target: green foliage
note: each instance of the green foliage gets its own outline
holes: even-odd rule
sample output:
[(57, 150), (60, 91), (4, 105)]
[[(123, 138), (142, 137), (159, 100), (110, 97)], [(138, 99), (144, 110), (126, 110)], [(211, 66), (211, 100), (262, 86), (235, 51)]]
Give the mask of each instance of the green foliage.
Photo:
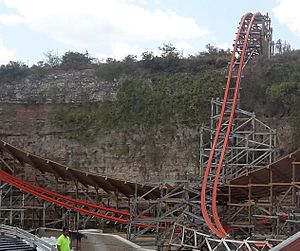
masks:
[(143, 61), (149, 61), (153, 60), (154, 56), (154, 53), (151, 51), (148, 51), (144, 52), (141, 54), (142, 60)]
[(141, 59), (140, 64), (141, 62), (142, 67), (149, 69), (151, 69), (153, 64), (154, 54), (152, 51), (146, 51), (141, 54)]
[[(289, 121), (290, 125), (290, 133), (289, 131), (290, 142), (291, 144), (287, 147), (289, 148), (288, 151), (292, 151), (300, 148), (300, 108), (298, 108), (296, 112), (291, 116), (290, 117)], [(299, 104), (300, 106), (300, 103)]]
[(123, 60), (124, 63), (133, 63), (137, 62), (137, 56), (136, 55), (132, 55), (130, 54), (126, 56)]
[(103, 80), (112, 81), (122, 80), (122, 84), (119, 89), (115, 101), (107, 102), (98, 107), (90, 108), (82, 107), (74, 108), (70, 111), (60, 111), (56, 117), (57, 125), (70, 133), (69, 137), (75, 138), (84, 143), (88, 138), (92, 142), (95, 137), (87, 138), (87, 131), (94, 135), (106, 130), (137, 130), (151, 138), (158, 128), (162, 130), (175, 123), (196, 124), (204, 122), (209, 118), (209, 107), (211, 98), (221, 96), (222, 87), (220, 83), (224, 82), (224, 72), (230, 53), (215, 48), (193, 57), (183, 58), (181, 53), (171, 44), (165, 44), (159, 48), (162, 56), (154, 56), (153, 52), (143, 52), (141, 61), (137, 61), (135, 55), (128, 55), (121, 62), (109, 57), (106, 62), (98, 65), (96, 71), (98, 78)]
[(161, 53), (161, 57), (155, 57), (154, 60), (155, 64), (156, 62), (156, 67), (162, 71), (167, 72), (176, 72), (178, 69), (179, 64), (182, 57), (182, 53), (181, 53), (171, 44), (163, 44), (163, 46), (158, 48)]
[(18, 61), (14, 62), (15, 61), (11, 61), (6, 65), (1, 65), (0, 68), (0, 81), (9, 81), (18, 80), (24, 78), (28, 73), (28, 66), (26, 65), (22, 62)]
[(203, 71), (208, 70), (222, 69), (227, 66), (231, 54), (228, 51), (220, 50), (212, 46), (209, 46), (208, 52), (202, 52), (195, 56), (191, 56), (185, 59), (180, 52), (171, 44), (164, 44), (161, 48), (159, 46), (160, 56), (154, 56), (153, 51), (146, 51), (141, 54), (141, 60), (137, 61), (136, 55), (127, 55), (121, 62), (109, 57), (105, 63), (98, 65), (97, 70), (98, 79), (110, 81), (117, 80), (123, 77), (127, 78), (128, 76), (136, 78), (143, 76), (151, 76), (156, 74), (175, 73), (189, 73), (196, 74)]
[(285, 146), (288, 151), (294, 150), (297, 147), (299, 147), (299, 129), (300, 99), (300, 51), (290, 51), (277, 55), (268, 60), (258, 60), (250, 67), (246, 68), (245, 77), (242, 84), (242, 95), (241, 99), (245, 108), (249, 110), (254, 110), (259, 114), (266, 116), (272, 116), (276, 119), (283, 116), (288, 117), (290, 132), (287, 132), (285, 136), (290, 138), (289, 142), (291, 142), (290, 146)]
[(176, 48), (176, 47), (171, 44), (163, 44), (163, 46), (162, 47), (158, 47), (158, 48), (161, 52), (161, 56), (164, 58), (178, 58), (182, 57), (182, 53), (179, 52)]
[(66, 52), (62, 57), (61, 63), (61, 67), (65, 69), (75, 69), (77, 70), (84, 69), (91, 65), (93, 60), (93, 59), (89, 54), (87, 51), (83, 55), (83, 53), (68, 51), (70, 52)]
[(208, 54), (217, 54), (219, 50), (218, 48), (213, 46), (214, 45), (208, 44), (207, 43), (206, 48), (208, 52)]
[[(221, 49), (217, 49), (209, 44), (206, 46), (207, 50), (208, 51), (201, 52), (195, 55), (190, 55), (189, 58), (184, 60), (184, 68), (189, 69), (189, 72), (200, 72), (204, 70), (211, 69), (226, 69), (228, 63), (230, 59), (230, 51), (225, 51)], [(224, 74), (225, 76), (225, 72), (224, 70)]]
[[(272, 112), (270, 114), (274, 114), (271, 108), (272, 104), (267, 104), (273, 102), (275, 97), (274, 96), (277, 89), (277, 92), (283, 88), (290, 88), (293, 82), (296, 83), (300, 81), (300, 51), (296, 51), (290, 52), (281, 55), (277, 55), (273, 57), (269, 60), (258, 60), (250, 67), (245, 67), (245, 78), (243, 79), (242, 90), (242, 97), (245, 96), (245, 98), (242, 98), (243, 105), (246, 109), (250, 109), (257, 108), (254, 110), (261, 110), (262, 113), (267, 113), (266, 109)], [(270, 97), (272, 91), (273, 98)], [(282, 110), (279, 110), (279, 113), (282, 113)], [(275, 85), (275, 87), (271, 88), (272, 85)], [(262, 107), (266, 107), (263, 110)]]
[(299, 103), (300, 97), (300, 83), (296, 82), (285, 82), (278, 84), (274, 84), (269, 87), (266, 94), (268, 103), (267, 102), (268, 108), (272, 114), (280, 113), (283, 115), (287, 114), (288, 115), (291, 109), (295, 108), (296, 104)]
[(122, 128), (130, 128), (136, 126), (145, 131), (152, 130), (156, 130), (159, 125), (163, 125), (172, 122), (180, 123), (187, 122), (200, 122), (206, 119), (208, 114), (206, 109), (209, 105), (209, 101), (212, 96), (218, 96), (220, 93), (220, 86), (218, 86), (221, 77), (219, 73), (215, 72), (205, 72), (205, 73), (193, 76), (178, 74), (159, 76), (147, 81), (137, 80), (126, 80), (121, 87), (117, 95), (117, 100), (108, 107), (105, 107), (105, 122), (108, 127), (115, 126)]
[(30, 68), (29, 69), (29, 74), (28, 74), (31, 78), (32, 79), (40, 79), (46, 76), (49, 71), (49, 67), (45, 66), (44, 63), (45, 62), (39, 62), (38, 65), (34, 65)]
[(87, 132), (91, 132), (94, 135), (104, 130), (114, 129), (115, 130), (128, 130), (135, 128), (145, 134), (152, 134), (156, 132), (158, 128), (166, 126), (170, 123), (200, 123), (206, 121), (209, 115), (209, 104), (211, 97), (216, 97), (220, 95), (221, 89), (220, 83), (223, 78), (222, 72), (214, 71), (208, 71), (196, 75), (176, 74), (171, 74), (159, 75), (147, 80), (133, 79), (128, 79), (124, 81), (117, 94), (116, 100), (95, 108), (75, 108), (69, 111), (59, 111), (55, 117), (55, 124), (65, 131), (70, 131), (73, 138), (77, 138), (81, 141), (87, 139)]
[(113, 81), (120, 78), (123, 73), (125, 72), (124, 69), (124, 65), (123, 63), (112, 60), (113, 61), (109, 61), (106, 63), (101, 64), (97, 67), (96, 74), (99, 79), (109, 81)]
[[(67, 132), (69, 138), (76, 139), (86, 144), (92, 142), (100, 132), (110, 130), (137, 130), (144, 135), (153, 135), (158, 128), (162, 131), (170, 125), (186, 123), (188, 125), (207, 122), (209, 115), (209, 105), (211, 97), (218, 97), (222, 96), (227, 64), (230, 59), (230, 52), (220, 49), (208, 44), (205, 51), (185, 58), (172, 44), (164, 44), (160, 49), (160, 56), (155, 56), (153, 52), (149, 51), (142, 53), (140, 62), (135, 55), (128, 55), (121, 62), (109, 57), (105, 63), (99, 64), (95, 66), (97, 77), (101, 80), (121, 83), (115, 101), (107, 101), (96, 107), (83, 106), (70, 109), (57, 111), (53, 121), (55, 125)], [(300, 103), (299, 99), (300, 67), (300, 51), (287, 51), (269, 59), (256, 59), (250, 62), (245, 69), (241, 92), (242, 107), (247, 110), (254, 111), (260, 116), (289, 116), (291, 150), (299, 145), (299, 125)], [(47, 67), (56, 67), (59, 63), (59, 69), (81, 69), (88, 68), (93, 64), (93, 60), (88, 53), (67, 52), (60, 61), (50, 53), (46, 62), (42, 62), (37, 66), (36, 70)], [(82, 101), (88, 101), (87, 94), (82, 94)], [(122, 154), (126, 154), (126, 149), (115, 149)]]
[(71, 139), (75, 139), (79, 141), (84, 144), (88, 144), (94, 141), (97, 133), (95, 117), (95, 112), (86, 106), (83, 106), (79, 108), (69, 108), (57, 109), (52, 119), (52, 122), (65, 133), (66, 138)]
[(45, 58), (45, 62), (40, 62), (39, 66), (46, 66), (53, 67), (57, 67), (61, 64), (62, 58), (57, 55), (53, 54), (53, 52), (51, 51), (46, 52), (48, 53), (44, 53)]

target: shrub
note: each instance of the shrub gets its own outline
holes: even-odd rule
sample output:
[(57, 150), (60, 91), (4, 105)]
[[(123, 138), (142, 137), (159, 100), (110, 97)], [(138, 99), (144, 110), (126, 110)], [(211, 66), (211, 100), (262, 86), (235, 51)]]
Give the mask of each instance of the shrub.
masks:
[(61, 67), (65, 69), (74, 69), (78, 70), (88, 68), (92, 63), (93, 59), (89, 54), (87, 51), (83, 54), (78, 52), (74, 52), (68, 51), (70, 52), (67, 52), (62, 56)]
[(25, 77), (28, 73), (28, 66), (23, 63), (24, 62), (16, 61), (11, 61), (6, 65), (1, 65), (0, 68), (0, 81), (11, 81), (21, 79)]
[(113, 81), (119, 78), (125, 72), (124, 69), (124, 64), (120, 62), (116, 61), (108, 61), (110, 62), (99, 64), (101, 65), (97, 66), (96, 73), (97, 77), (102, 80), (111, 81)]

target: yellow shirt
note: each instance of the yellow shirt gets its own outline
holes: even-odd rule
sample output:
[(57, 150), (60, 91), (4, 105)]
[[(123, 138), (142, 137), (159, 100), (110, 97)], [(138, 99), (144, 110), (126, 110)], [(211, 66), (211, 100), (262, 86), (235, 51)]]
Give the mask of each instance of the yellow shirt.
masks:
[(57, 240), (57, 247), (58, 245), (60, 247), (60, 251), (70, 251), (70, 237), (66, 236), (65, 236), (62, 234)]

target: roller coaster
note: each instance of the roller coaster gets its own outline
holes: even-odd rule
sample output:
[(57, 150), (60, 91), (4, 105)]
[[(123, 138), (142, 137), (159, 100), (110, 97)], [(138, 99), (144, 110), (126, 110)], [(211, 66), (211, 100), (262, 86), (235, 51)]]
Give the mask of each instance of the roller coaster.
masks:
[[(300, 150), (274, 162), (274, 155), (275, 147), (271, 142), (268, 151), (261, 147), (268, 146), (264, 137), (268, 136), (267, 141), (273, 142), (273, 131), (269, 134), (260, 134), (261, 142), (255, 141), (256, 132), (251, 132), (245, 136), (238, 132), (247, 125), (248, 119), (239, 126), (237, 122), (237, 115), (251, 116), (252, 121), (258, 120), (252, 115), (239, 109), (240, 98), (239, 93), (244, 67), (256, 56), (270, 57), (271, 50), (272, 30), (269, 17), (258, 13), (247, 13), (242, 18), (239, 24), (227, 73), (223, 100), (214, 103), (219, 107), (216, 118), (215, 127), (211, 129), (211, 140), (207, 160), (203, 163), (204, 172), (202, 176), (189, 180), (157, 185), (151, 184), (140, 184), (74, 169), (35, 155), (20, 149), (0, 139), (1, 166), (0, 179), (5, 183), (20, 190), (23, 194), (27, 194), (79, 214), (88, 216), (88, 219), (97, 218), (125, 226), (132, 240), (148, 233), (156, 233), (161, 243), (165, 243), (176, 248), (206, 250), (268, 250), (275, 244), (277, 240), (251, 240), (247, 238), (258, 225), (265, 231), (273, 232), (270, 236), (284, 238), (280, 234), (293, 223), (293, 231), (299, 230), (296, 208), (298, 201), (297, 182), (300, 182), (300, 173), (295, 170), (300, 162)], [(67, 182), (75, 182), (77, 188), (79, 182), (85, 187), (91, 186), (103, 190), (106, 194), (120, 193), (130, 200), (130, 208), (124, 210), (59, 193), (47, 188), (43, 188), (17, 177), (11, 164), (5, 159), (9, 156), (24, 166), (27, 165), (39, 170), (42, 174), (51, 173)], [(274, 210), (274, 195), (281, 202), (276, 205), (278, 209), (286, 200), (293, 205), (292, 209)], [(269, 197), (272, 204), (266, 207), (259, 205), (259, 199)], [(233, 231), (245, 234), (245, 240), (234, 240)], [(230, 217), (220, 217), (220, 213), (228, 212)], [(254, 214), (257, 210), (264, 211), (264, 216)], [(278, 222), (278, 226), (273, 230), (273, 218)], [(240, 143), (247, 144), (247, 148), (237, 147)], [(270, 196), (262, 189), (266, 187), (270, 190)], [(259, 183), (250, 178), (259, 176)], [(291, 234), (292, 230), (288, 229), (286, 237)], [(251, 154), (249, 148), (252, 143), (253, 147)], [(251, 135), (252, 141), (246, 141)], [(233, 166), (231, 159), (237, 162)], [(245, 215), (244, 209), (249, 210)], [(241, 160), (248, 163), (241, 164)]]
[[(262, 37), (266, 31), (265, 22), (263, 22), (264, 18), (260, 13), (247, 13), (242, 17), (235, 41), (228, 72), (226, 86), (221, 111), (212, 146), (202, 183), (201, 200), (201, 208), (202, 214), (208, 226), (218, 237), (223, 238), (227, 235), (220, 221), (217, 208), (217, 190), (224, 159), (234, 120), (235, 112), (237, 106), (241, 79), (244, 66), (253, 56), (267, 53), (263, 50), (267, 49), (268, 54), (271, 48), (266, 48), (262, 45), (271, 43), (269, 35)], [(214, 224), (208, 214), (206, 203), (206, 193), (208, 177), (209, 176), (213, 159), (216, 159), (217, 163), (217, 167), (214, 174), (215, 179), (213, 184), (212, 199), (212, 209)], [(223, 129), (225, 113), (227, 109), (230, 110), (230, 117), (226, 124), (225, 133), (225, 137), (221, 137), (220, 134)], [(219, 145), (222, 144), (222, 149), (220, 153), (216, 151), (217, 145)]]

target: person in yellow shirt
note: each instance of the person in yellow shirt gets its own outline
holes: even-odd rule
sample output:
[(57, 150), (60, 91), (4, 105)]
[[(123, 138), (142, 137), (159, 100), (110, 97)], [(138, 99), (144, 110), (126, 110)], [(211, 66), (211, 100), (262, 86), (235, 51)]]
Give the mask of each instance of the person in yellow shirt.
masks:
[(63, 234), (58, 238), (56, 243), (57, 245), (57, 250), (60, 251), (70, 251), (71, 249), (71, 243), (69, 235), (70, 234), (69, 232), (69, 228), (67, 227), (63, 227)]

